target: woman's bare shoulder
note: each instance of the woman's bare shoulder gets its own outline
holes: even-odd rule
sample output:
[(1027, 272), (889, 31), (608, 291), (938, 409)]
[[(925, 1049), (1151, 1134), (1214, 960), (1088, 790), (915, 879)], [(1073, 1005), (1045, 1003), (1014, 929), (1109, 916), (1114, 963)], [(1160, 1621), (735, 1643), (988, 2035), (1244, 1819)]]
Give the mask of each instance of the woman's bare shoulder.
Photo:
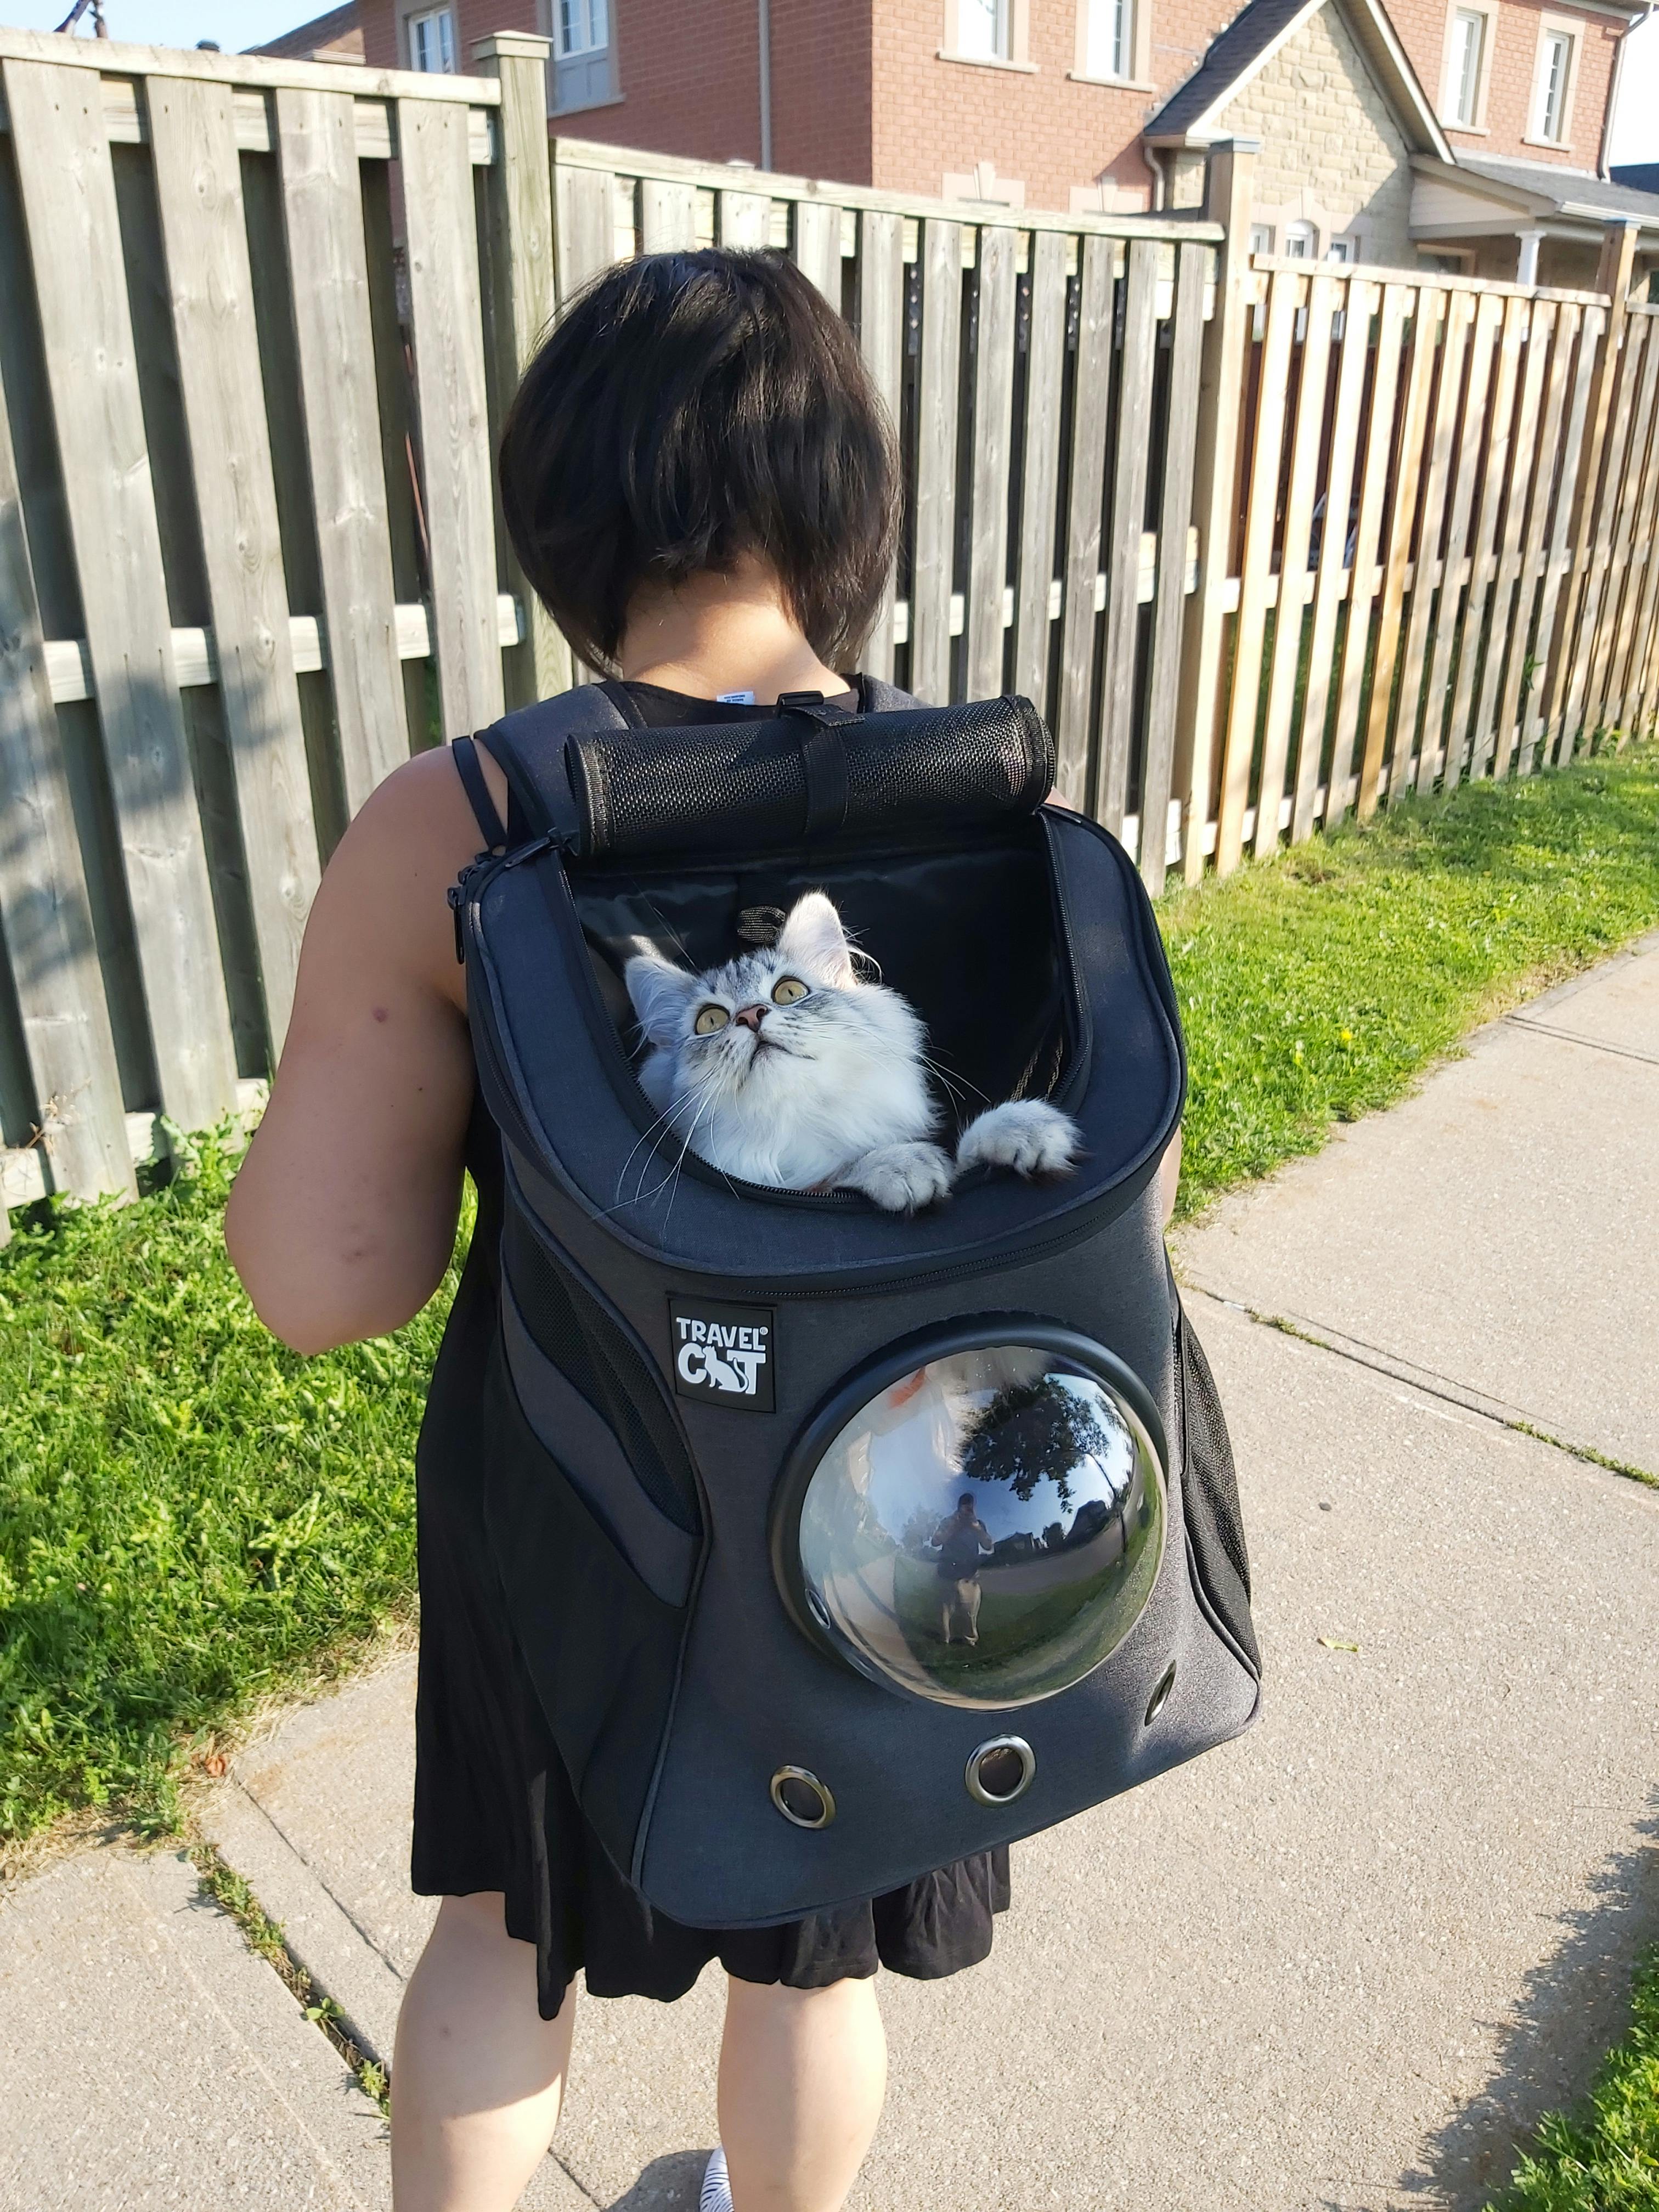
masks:
[[(339, 921), (360, 927), (366, 939), (418, 969), (446, 997), (465, 1008), (465, 981), (455, 959), (447, 890), (480, 849), (482, 836), (447, 745), (412, 756), (381, 782), (350, 823), (329, 865), (322, 895), (336, 909)], [(481, 759), (499, 811), (506, 812), (506, 784), (500, 770), (481, 750)]]

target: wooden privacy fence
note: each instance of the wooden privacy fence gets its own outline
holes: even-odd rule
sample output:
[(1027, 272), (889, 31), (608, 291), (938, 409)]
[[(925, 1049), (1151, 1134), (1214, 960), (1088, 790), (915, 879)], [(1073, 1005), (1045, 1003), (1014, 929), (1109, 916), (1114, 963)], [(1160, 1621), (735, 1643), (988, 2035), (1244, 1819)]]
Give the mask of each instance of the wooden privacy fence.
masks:
[(499, 33), (460, 78), (143, 49), (0, 30), (0, 1211), (46, 1191), (128, 1191), (164, 1117), (190, 1129), (246, 1103), (281, 1045), (308, 901), (345, 821), (397, 762), (571, 681), (570, 657), (511, 560), (494, 498), (490, 456), (504, 399), (559, 299), (619, 256), (717, 240), (787, 250), (848, 320), (898, 428), (906, 493), (902, 550), (866, 665), (935, 700), (1021, 690), (1044, 705), (1058, 739), (1060, 793), (1121, 834), (1154, 890), (1174, 863), (1192, 877), (1403, 791), (1561, 757), (1598, 721), (1644, 728), (1655, 716), (1655, 568), (1643, 559), (1659, 493), (1653, 318), (1624, 306), (1630, 255), (1612, 244), (1595, 295), (1530, 293), (1421, 275), (1249, 259), (1249, 150), (1212, 155), (1208, 216), (1092, 218), (934, 203), (547, 137), (544, 41)]
[(1192, 787), (1207, 830), (1187, 851), (1189, 877), (1210, 850), (1219, 871), (1340, 821), (1350, 806), (1366, 817), (1381, 800), (1569, 758), (1587, 732), (1649, 730), (1659, 702), (1659, 638), (1651, 549), (1659, 486), (1657, 311), (1626, 304), (1634, 231), (1620, 225), (1609, 237), (1596, 292), (1552, 292), (1430, 275), (1255, 257), (1227, 303), (1239, 356), (1236, 464), (1214, 529), (1230, 551), (1196, 625), (1215, 634), (1212, 700), (1196, 722)]

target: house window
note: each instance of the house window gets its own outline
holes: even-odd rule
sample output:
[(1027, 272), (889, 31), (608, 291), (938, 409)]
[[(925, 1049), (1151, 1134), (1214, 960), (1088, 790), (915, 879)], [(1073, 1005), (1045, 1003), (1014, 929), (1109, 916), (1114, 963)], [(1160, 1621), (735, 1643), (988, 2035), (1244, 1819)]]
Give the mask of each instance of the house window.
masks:
[(1249, 248), (1251, 254), (1270, 254), (1273, 252), (1274, 235), (1273, 228), (1270, 225), (1258, 223), (1251, 226), (1249, 237)]
[(1483, 11), (1460, 8), (1453, 15), (1448, 84), (1448, 120), (1472, 130), (1478, 125), (1488, 21)]
[(1296, 259), (1314, 259), (1317, 254), (1318, 235), (1315, 226), (1304, 220), (1286, 224), (1285, 236), (1285, 252), (1287, 258)]
[(605, 103), (615, 96), (609, 0), (553, 0), (556, 112), (563, 112)]
[(1336, 238), (1330, 240), (1326, 258), (1330, 263), (1346, 264), (1353, 262), (1357, 258), (1353, 240), (1347, 238)]
[(956, 0), (956, 50), (967, 58), (990, 60), (1012, 59), (1012, 0)]
[(1132, 0), (1086, 0), (1085, 38), (1084, 74), (1090, 77), (1130, 79), (1133, 75), (1133, 10)]
[(1571, 34), (1563, 30), (1546, 28), (1540, 38), (1534, 122), (1534, 136), (1554, 145), (1565, 142), (1574, 41)]
[(417, 71), (454, 74), (457, 67), (453, 9), (447, 6), (424, 9), (408, 17), (410, 65)]

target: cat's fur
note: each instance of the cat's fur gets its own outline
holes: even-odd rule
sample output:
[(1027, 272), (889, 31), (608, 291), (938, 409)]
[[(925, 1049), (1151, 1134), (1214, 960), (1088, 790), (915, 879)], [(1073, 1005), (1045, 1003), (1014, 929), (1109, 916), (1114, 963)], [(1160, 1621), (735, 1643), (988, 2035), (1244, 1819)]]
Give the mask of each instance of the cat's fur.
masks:
[[(1075, 1159), (1080, 1134), (1069, 1118), (1042, 1101), (1012, 1101), (979, 1115), (963, 1134), (954, 1159), (936, 1140), (941, 1116), (927, 1085), (924, 1024), (906, 1000), (890, 988), (859, 978), (836, 907), (823, 892), (811, 892), (795, 903), (774, 946), (742, 956), (723, 967), (696, 976), (651, 951), (629, 961), (624, 980), (649, 1051), (639, 1071), (641, 1084), (670, 1130), (708, 1164), (746, 1182), (782, 1188), (860, 1190), (884, 1210), (911, 1212), (945, 1196), (959, 1172), (974, 1165), (1006, 1167), (1024, 1175), (1066, 1173)], [(696, 1034), (698, 1015), (713, 1006), (730, 1018), (710, 1035)], [(805, 996), (780, 1006), (772, 993), (787, 978), (805, 986)]]

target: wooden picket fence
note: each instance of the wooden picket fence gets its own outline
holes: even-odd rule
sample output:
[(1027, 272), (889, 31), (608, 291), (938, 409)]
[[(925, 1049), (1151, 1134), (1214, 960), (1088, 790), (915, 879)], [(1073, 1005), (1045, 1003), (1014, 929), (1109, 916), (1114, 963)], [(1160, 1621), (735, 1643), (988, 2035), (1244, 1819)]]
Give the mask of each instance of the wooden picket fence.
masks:
[(1644, 559), (1659, 494), (1653, 318), (1626, 307), (1629, 247), (1612, 240), (1595, 294), (1528, 292), (1406, 273), (1249, 259), (1249, 152), (1215, 152), (1206, 215), (1091, 218), (930, 202), (548, 137), (544, 41), (503, 33), (475, 50), (476, 76), (449, 78), (0, 34), (0, 1212), (49, 1191), (125, 1192), (167, 1122), (198, 1128), (250, 1103), (282, 1042), (308, 902), (345, 821), (397, 762), (571, 681), (570, 656), (512, 562), (492, 490), (494, 433), (517, 374), (562, 297), (619, 256), (720, 240), (786, 250), (848, 318), (900, 432), (907, 508), (900, 561), (865, 665), (936, 700), (1020, 690), (1042, 704), (1057, 734), (1060, 793), (1121, 836), (1154, 890), (1174, 865), (1192, 878), (1404, 792), (1565, 757), (1599, 724), (1646, 729), (1656, 711), (1656, 568)]
[(1217, 757), (1209, 791), (1214, 865), (1224, 872), (1239, 862), (1392, 799), (1568, 758), (1587, 731), (1650, 729), (1659, 679), (1652, 544), (1659, 481), (1656, 311), (1626, 304), (1631, 234), (1620, 229), (1603, 260), (1607, 290), (1575, 294), (1255, 256), (1243, 285), (1243, 427), (1230, 527), (1231, 665), (1216, 707)]

